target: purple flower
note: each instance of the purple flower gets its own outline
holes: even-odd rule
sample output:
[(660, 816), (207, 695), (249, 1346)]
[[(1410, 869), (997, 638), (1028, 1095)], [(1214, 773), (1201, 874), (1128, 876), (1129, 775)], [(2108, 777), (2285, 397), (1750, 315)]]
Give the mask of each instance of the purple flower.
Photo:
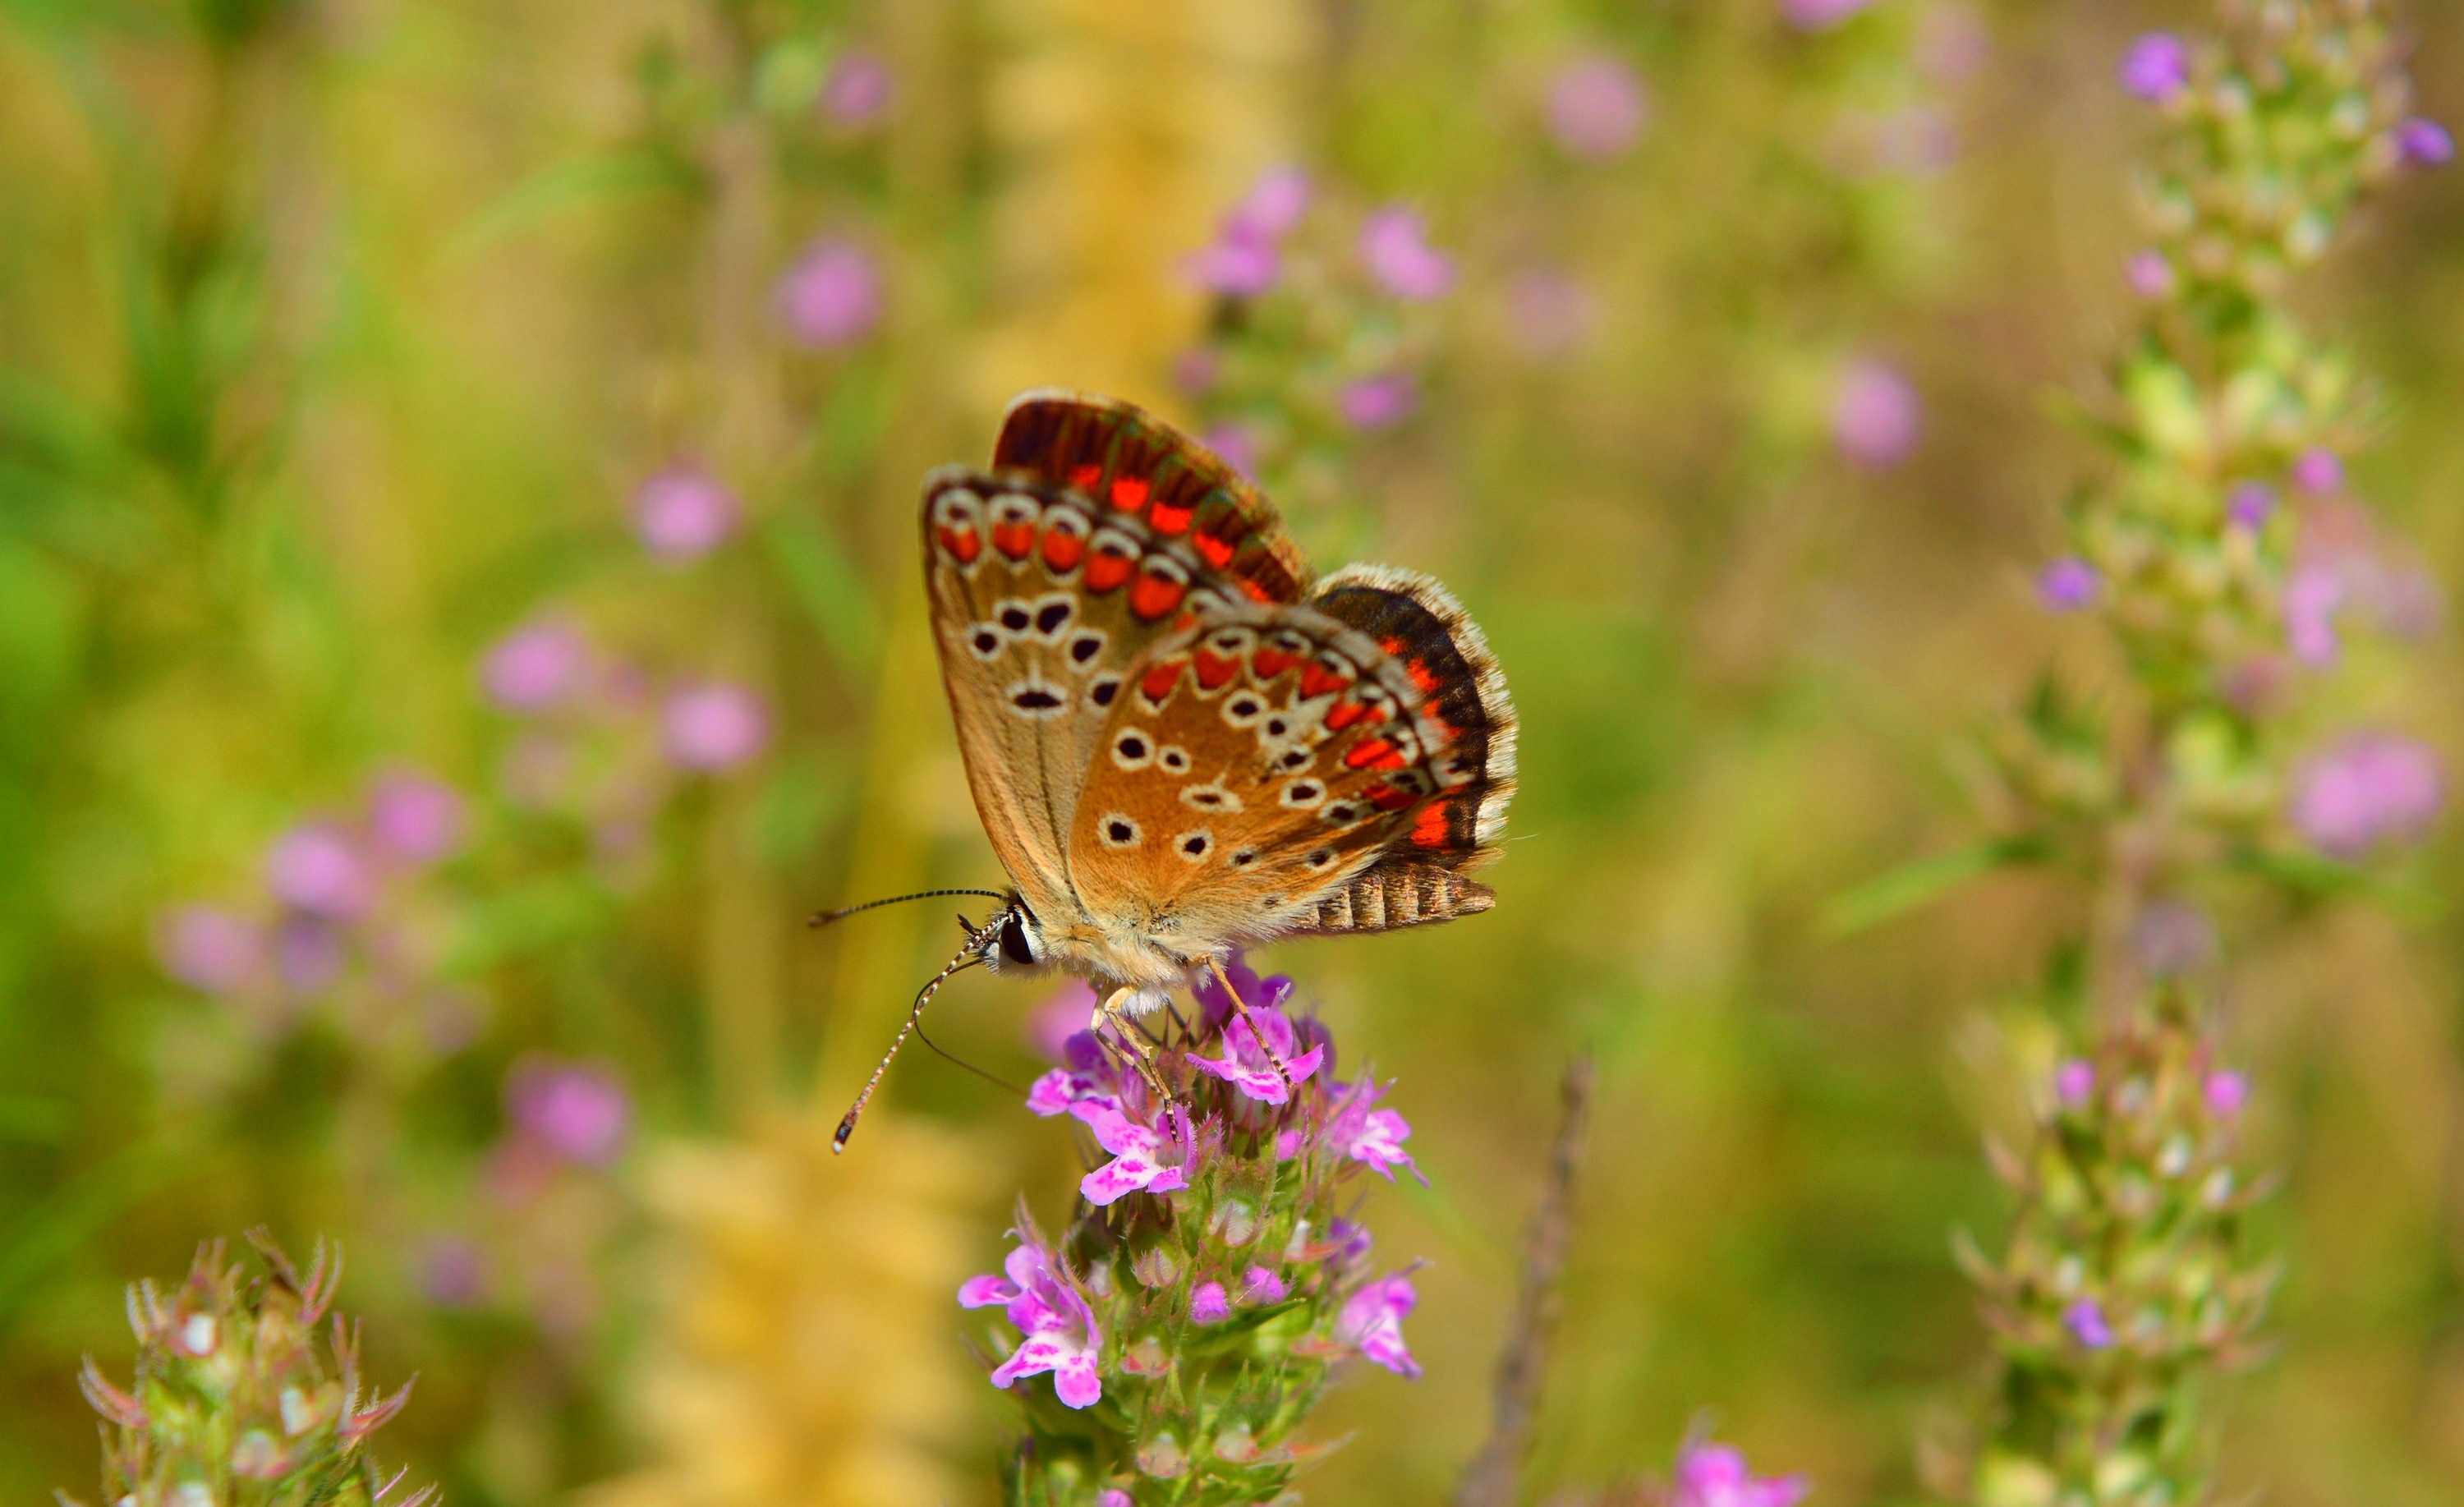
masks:
[(709, 772), (725, 771), (754, 756), (766, 742), (769, 727), (767, 709), (756, 692), (726, 683), (709, 683), (676, 689), (668, 697), (663, 713), (663, 728), (668, 757), (681, 768)]
[(1261, 295), (1272, 288), (1281, 269), (1277, 244), (1295, 228), (1306, 210), (1311, 191), (1307, 176), (1296, 167), (1283, 166), (1266, 172), (1243, 201), (1224, 216), (1216, 241), (1194, 255), (1189, 264), (1190, 275), (1202, 287), (1226, 296), (1246, 297)]
[(2065, 1308), (2060, 1320), (2074, 1340), (2083, 1348), (2097, 1350), (2109, 1347), (2115, 1343), (2115, 1335), (2096, 1300), (2082, 1298)]
[(1841, 375), (1833, 402), (1831, 423), (1835, 441), (1848, 459), (1877, 469), (1894, 466), (1903, 459), (1916, 444), (1921, 421), (1921, 403), (1912, 385), (1892, 366), (1873, 359), (1851, 361)]
[(1356, 245), (1356, 254), (1376, 280), (1396, 296), (1409, 300), (1429, 300), (1445, 294), (1455, 274), (1451, 259), (1427, 246), (1422, 219), (1410, 208), (1395, 205), (1372, 213), (1364, 224)]
[(1257, 442), (1249, 429), (1243, 425), (1228, 422), (1210, 426), (1203, 433), (1202, 442), (1236, 471), (1245, 478), (1255, 482), (1257, 470)]
[(482, 680), (489, 694), (500, 706), (514, 711), (540, 711), (561, 702), (580, 688), (587, 669), (588, 650), (576, 630), (562, 620), (545, 620), (516, 629), (491, 649), (483, 664)]
[(394, 857), (416, 863), (432, 863), (451, 855), (460, 845), (466, 826), (466, 810), (461, 795), (451, 786), (417, 774), (401, 773), (379, 779), (370, 794), (366, 822), (369, 837), (377, 847)]
[(2083, 1059), (2071, 1059), (2061, 1063), (2056, 1070), (2054, 1083), (2057, 1099), (2066, 1107), (2076, 1108), (2085, 1103), (2094, 1091), (2096, 1077), (2094, 1066)]
[(1250, 1265), (1243, 1274), (1241, 1298), (1244, 1305), (1279, 1301), (1286, 1296), (1287, 1289), (1282, 1278), (1272, 1270), (1263, 1265)]
[(887, 64), (876, 55), (863, 48), (849, 51), (835, 61), (821, 89), (819, 102), (822, 112), (837, 124), (849, 127), (869, 126), (880, 120), (888, 113), (894, 97), (894, 77)]
[(1097, 1496), (1096, 1507), (1134, 1507), (1134, 1501), (1131, 1495), (1125, 1491), (1115, 1488), (1106, 1488)]
[(1312, 193), (1309, 178), (1301, 168), (1287, 164), (1267, 170), (1226, 218), (1224, 229), (1270, 241), (1280, 240), (1297, 228), (1308, 207)]
[(1361, 379), (1346, 385), (1338, 395), (1337, 407), (1344, 420), (1357, 430), (1372, 431), (1390, 426), (1408, 416), (1417, 404), (1417, 391), (1409, 374), (1397, 373)]
[(2341, 459), (2331, 450), (2321, 448), (2313, 448), (2298, 457), (2291, 466), (2291, 476), (2295, 483), (2304, 491), (2316, 494), (2331, 493), (2341, 489), (2343, 481), (2343, 468)]
[(628, 1131), (631, 1110), (625, 1089), (610, 1073), (586, 1064), (534, 1061), (517, 1066), (507, 1081), (507, 1101), (511, 1117), (519, 1128), (566, 1161), (583, 1165), (604, 1165), (617, 1154)]
[(871, 254), (849, 240), (825, 237), (814, 241), (781, 276), (775, 290), (781, 316), (792, 339), (812, 349), (832, 349), (854, 342), (871, 331), (881, 315), (880, 278)]
[(970, 1278), (959, 1290), (957, 1301), (969, 1309), (1002, 1304), (1009, 1321), (1023, 1332), (1019, 1347), (990, 1375), (993, 1386), (1005, 1389), (1022, 1377), (1052, 1371), (1059, 1399), (1071, 1409), (1083, 1409), (1098, 1401), (1103, 1393), (1097, 1365), (1102, 1340), (1090, 1304), (1041, 1243), (1022, 1234), (1022, 1243), (1004, 1258), (1005, 1278), (987, 1275)]
[(1730, 1447), (1693, 1440), (1681, 1450), (1674, 1469), (1667, 1507), (1793, 1507), (1811, 1488), (1803, 1474), (1756, 1478), (1749, 1471), (1741, 1452)]
[(277, 899), (301, 912), (335, 920), (350, 920), (365, 912), (375, 899), (374, 884), (366, 863), (343, 828), (330, 822), (312, 822), (294, 828), (276, 841), (267, 859), (267, 886)]
[(1230, 1314), (1230, 1304), (1225, 1287), (1221, 1281), (1208, 1281), (1199, 1284), (1192, 1291), (1188, 1317), (1197, 1324), (1207, 1325), (1219, 1322)]
[(328, 922), (309, 915), (294, 915), (276, 926), (272, 942), (275, 973), (287, 990), (299, 996), (321, 993), (339, 977), (346, 964), (345, 948), (341, 933)]
[[(1262, 978), (1237, 953), (1224, 964), (1224, 972), (1239, 994), (1239, 1002), (1255, 1011), (1279, 1011), (1294, 988), (1292, 980), (1284, 974)], [(1218, 1032), (1236, 1015), (1236, 1004), (1209, 971), (1198, 978), (1192, 992), (1202, 1012), (1201, 1024), (1204, 1033)]]
[(2101, 575), (2092, 565), (2076, 557), (2064, 557), (2050, 563), (2038, 574), (2036, 589), (2040, 601), (2048, 610), (2058, 612), (2074, 611), (2091, 604), (2101, 593), (2102, 583)]
[(1417, 1303), (1417, 1292), (1406, 1275), (1399, 1273), (1363, 1284), (1344, 1304), (1336, 1323), (1337, 1338), (1355, 1348), (1371, 1362), (1407, 1379), (1418, 1379), (1422, 1370), (1407, 1349), (1399, 1324)]
[(2365, 733), (2355, 735), (2298, 771), (2288, 815), (2295, 827), (2319, 849), (2338, 858), (2354, 859), (2385, 838), (2416, 836), (2428, 827), (2443, 801), (2443, 780), (2435, 753), (2417, 741), (2389, 734)]
[(1071, 1038), (1087, 1030), (1098, 1000), (1092, 987), (1082, 979), (1067, 979), (1030, 1013), (1024, 1025), (1029, 1043), (1045, 1060), (1068, 1062)]
[(231, 912), (202, 904), (179, 906), (164, 919), (158, 932), (158, 956), (166, 972), (180, 982), (207, 994), (228, 994), (241, 988), (263, 965), (264, 941), (255, 926)]
[[(1286, 1075), (1293, 1085), (1306, 1081), (1318, 1069), (1325, 1053), (1321, 1045), (1296, 1056), (1297, 1037), (1288, 1019), (1273, 1008), (1260, 1008), (1233, 1017), (1222, 1032), (1224, 1055), (1221, 1059), (1190, 1055), (1190, 1066), (1235, 1086), (1246, 1098), (1273, 1104), (1285, 1103), (1288, 1097)], [(1277, 1074), (1275, 1061), (1284, 1063), (1284, 1074)]]
[(1408, 1123), (1395, 1110), (1371, 1108), (1376, 1092), (1373, 1080), (1364, 1078), (1330, 1122), (1327, 1131), (1328, 1141), (1350, 1158), (1372, 1168), (1392, 1182), (1394, 1167), (1411, 1167), (1419, 1177), (1416, 1162), (1400, 1146), (1412, 1133)]
[(2118, 74), (2123, 87), (2133, 96), (2150, 102), (2165, 103), (2188, 90), (2191, 58), (2188, 46), (2177, 36), (2161, 31), (2144, 34), (2131, 45), (2119, 65)]
[[(1187, 1153), (1159, 1131), (1131, 1120), (1117, 1107), (1089, 1100), (1070, 1104), (1068, 1113), (1089, 1125), (1099, 1144), (1114, 1159), (1084, 1176), (1080, 1186), (1081, 1194), (1092, 1205), (1107, 1206), (1133, 1191), (1143, 1190), (1159, 1194), (1189, 1187), (1184, 1168), (1179, 1163)], [(1165, 1160), (1168, 1151), (1178, 1153), (1170, 1163)]]
[(2280, 604), (2288, 649), (2299, 662), (2316, 667), (2332, 664), (2338, 653), (2339, 642), (2333, 621), (2346, 592), (2343, 572), (2331, 565), (2311, 564), (2296, 567), (2287, 579)]
[(2273, 514), (2277, 499), (2275, 490), (2263, 482), (2246, 480), (2232, 487), (2226, 496), (2227, 516), (2232, 523), (2253, 531), (2261, 528)]
[(1509, 333), (1524, 352), (1535, 357), (1558, 356), (1580, 344), (1597, 321), (1597, 304), (1587, 288), (1571, 277), (1550, 273), (1531, 273), (1516, 280), (1508, 293)]
[[(1060, 1053), (1064, 1064), (1046, 1072), (1031, 1085), (1026, 1101), (1027, 1107), (1038, 1116), (1049, 1117), (1068, 1112), (1081, 1103), (1118, 1110), (1119, 1077), (1116, 1068), (1095, 1034), (1084, 1028), (1065, 1039)], [(1081, 1011), (1079, 1018), (1085, 1019), (1088, 1013)]]
[(2454, 155), (2454, 143), (2450, 132), (2437, 121), (2426, 118), (2416, 117), (2406, 120), (2395, 128), (2395, 141), (2400, 161), (2414, 166), (2429, 167), (2443, 165), (2452, 161)]
[(1210, 292), (1232, 297), (1254, 297), (1270, 291), (1280, 273), (1280, 256), (1274, 246), (1264, 239), (1227, 234), (1193, 255), (1187, 265), (1191, 280)]
[(2174, 290), (2175, 276), (2171, 263), (2162, 252), (2152, 250), (2144, 250), (2133, 254), (2125, 263), (2124, 277), (2131, 289), (2143, 297), (2153, 299), (2165, 297)]
[(1871, 4), (1873, 0), (1780, 0), (1780, 11), (1790, 24), (1803, 31), (1823, 31), (1840, 25)]
[(2203, 1081), (2203, 1097), (2210, 1111), (2221, 1118), (2231, 1119), (2238, 1116), (2246, 1104), (2250, 1091), (2249, 1081), (2244, 1073), (2229, 1069), (2210, 1071)]
[(680, 563), (699, 558), (723, 543), (736, 529), (739, 511), (737, 500), (726, 487), (697, 467), (679, 465), (647, 477), (637, 488), (632, 500), (636, 530), (648, 551), (662, 560)]
[(1642, 88), (1633, 70), (1617, 58), (1596, 54), (1572, 63), (1558, 74), (1551, 86), (1547, 111), (1551, 133), (1564, 149), (1576, 157), (1603, 159), (1619, 155), (1632, 145), (1647, 121), (1647, 101)]

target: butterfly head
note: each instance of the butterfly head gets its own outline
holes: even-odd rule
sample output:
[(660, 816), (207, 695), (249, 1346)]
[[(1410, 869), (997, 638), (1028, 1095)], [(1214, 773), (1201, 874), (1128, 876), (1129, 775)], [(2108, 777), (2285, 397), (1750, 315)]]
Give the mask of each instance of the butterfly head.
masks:
[(1013, 892), (1002, 909), (995, 913), (975, 934), (985, 938), (978, 950), (980, 963), (993, 972), (1038, 971), (1048, 965), (1051, 951), (1037, 919), (1022, 898)]

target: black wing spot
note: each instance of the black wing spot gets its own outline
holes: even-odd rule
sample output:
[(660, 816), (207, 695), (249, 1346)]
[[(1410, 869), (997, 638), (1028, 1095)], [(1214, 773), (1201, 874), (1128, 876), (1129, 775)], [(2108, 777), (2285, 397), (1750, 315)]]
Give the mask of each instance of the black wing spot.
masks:
[(1081, 635), (1072, 641), (1068, 648), (1069, 657), (1075, 663), (1083, 665), (1090, 661), (1100, 650), (1103, 641), (1099, 635), (1090, 633)]
[(1294, 749), (1282, 755), (1281, 762), (1286, 769), (1297, 769), (1306, 766), (1313, 761), (1313, 754), (1306, 750)]
[(1190, 762), (1188, 755), (1184, 751), (1176, 746), (1165, 749), (1159, 756), (1159, 761), (1164, 768), (1177, 774), (1189, 768)]
[(1070, 605), (1066, 601), (1056, 601), (1045, 604), (1036, 612), (1034, 621), (1038, 631), (1046, 635), (1054, 633), (1071, 615)]
[(1000, 612), (999, 620), (1003, 626), (1013, 632), (1024, 631), (1032, 621), (1025, 607), (1013, 605), (1004, 608)]
[(1228, 862), (1232, 867), (1244, 867), (1254, 862), (1258, 856), (1255, 849), (1243, 848), (1231, 855)]
[(1182, 854), (1191, 859), (1202, 858), (1211, 846), (1211, 838), (1207, 833), (1199, 832), (1186, 835), (1179, 842), (1179, 848)]
[(1331, 850), (1322, 848), (1311, 853), (1307, 860), (1307, 865), (1312, 869), (1321, 869), (1328, 866), (1332, 863), (1334, 855)]
[(1023, 711), (1045, 711), (1060, 708), (1064, 703), (1061, 696), (1049, 689), (1040, 687), (1032, 687), (1018, 692), (1011, 697), (1012, 704)]
[(1282, 737), (1288, 730), (1288, 724), (1282, 718), (1275, 718), (1269, 720), (1265, 725), (1265, 731), (1269, 736)]
[(1107, 677), (1094, 682), (1089, 692), (1089, 700), (1097, 707), (1108, 707), (1114, 700), (1122, 683), (1117, 677)]
[(971, 639), (972, 646), (979, 655), (989, 657), (999, 650), (1001, 641), (1000, 635), (990, 628), (979, 628)]

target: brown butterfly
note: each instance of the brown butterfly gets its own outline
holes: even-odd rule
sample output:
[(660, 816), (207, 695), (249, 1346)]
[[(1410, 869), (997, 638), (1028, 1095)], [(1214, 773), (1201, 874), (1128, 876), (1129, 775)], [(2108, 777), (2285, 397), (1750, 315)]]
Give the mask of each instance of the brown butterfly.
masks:
[[(1220, 456), (1131, 404), (1079, 393), (1038, 389), (1010, 404), (989, 470), (940, 468), (925, 481), (922, 522), (930, 617), (967, 775), (985, 831), (1012, 883), (1004, 903), (918, 997), (909, 1029), (938, 984), (964, 967), (1057, 968), (1095, 983), (1105, 1015), (1139, 1015), (1162, 1006), (1170, 989), (1242, 947), (1286, 936), (1386, 930), (1487, 910), (1495, 897), (1468, 873), (1495, 857), (1514, 779), (1515, 719), (1496, 660), (1463, 609), (1433, 579), (1384, 566), (1353, 565), (1315, 581), (1268, 502)], [(838, 1131), (842, 1146), (882, 1074), (878, 1069)]]

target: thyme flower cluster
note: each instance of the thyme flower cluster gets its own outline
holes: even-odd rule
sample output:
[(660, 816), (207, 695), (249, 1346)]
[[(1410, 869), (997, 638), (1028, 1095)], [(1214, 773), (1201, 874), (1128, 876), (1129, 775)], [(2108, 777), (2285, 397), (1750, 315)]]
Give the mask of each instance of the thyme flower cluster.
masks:
[(1027, 1429), (1010, 1465), (1009, 1499), (1016, 1503), (1114, 1507), (1149, 1502), (1248, 1504), (1273, 1500), (1315, 1450), (1296, 1436), (1335, 1365), (1354, 1356), (1406, 1378), (1420, 1374), (1401, 1329), (1418, 1298), (1407, 1271), (1375, 1272), (1369, 1236), (1347, 1200), (1360, 1174), (1414, 1170), (1403, 1117), (1380, 1106), (1375, 1078), (1337, 1079), (1332, 1039), (1321, 1022), (1286, 1014), (1291, 980), (1261, 977), (1236, 962), (1227, 972), (1244, 1011), (1211, 979), (1197, 987), (1197, 1018), (1173, 1021), (1157, 1043), (1131, 1045), (1081, 1032), (1066, 1041), (1064, 1062), (1035, 1082), (1026, 1103), (1035, 1113), (1083, 1124), (1100, 1153), (1082, 1182), (1076, 1214), (1059, 1239), (1047, 1238), (1022, 1207), (1001, 1274), (974, 1277), (957, 1294), (963, 1307), (1000, 1312), (988, 1334), (1000, 1359), (989, 1379), (1021, 1399)]

